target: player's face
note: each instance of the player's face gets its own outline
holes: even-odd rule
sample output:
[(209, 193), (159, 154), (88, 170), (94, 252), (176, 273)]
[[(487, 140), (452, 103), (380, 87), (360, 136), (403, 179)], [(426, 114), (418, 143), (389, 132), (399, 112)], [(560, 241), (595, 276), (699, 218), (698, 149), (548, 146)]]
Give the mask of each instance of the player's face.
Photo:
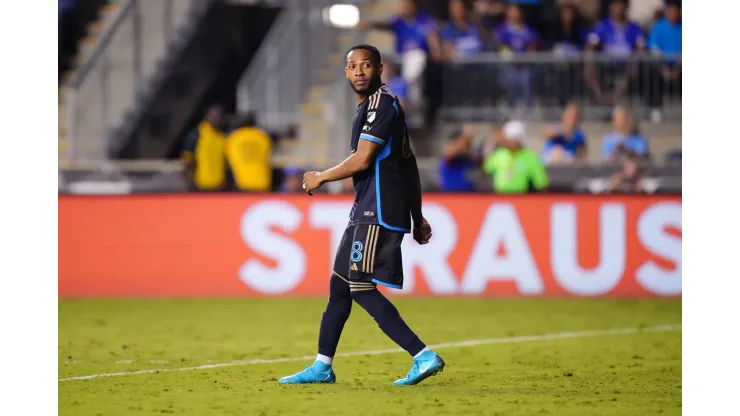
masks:
[(371, 92), (376, 90), (381, 84), (380, 78), (383, 68), (382, 64), (377, 64), (373, 62), (369, 51), (363, 50), (354, 50), (349, 53), (347, 57), (347, 64), (345, 68), (346, 77), (349, 81), (351, 86), (356, 93), (362, 95), (366, 95)]

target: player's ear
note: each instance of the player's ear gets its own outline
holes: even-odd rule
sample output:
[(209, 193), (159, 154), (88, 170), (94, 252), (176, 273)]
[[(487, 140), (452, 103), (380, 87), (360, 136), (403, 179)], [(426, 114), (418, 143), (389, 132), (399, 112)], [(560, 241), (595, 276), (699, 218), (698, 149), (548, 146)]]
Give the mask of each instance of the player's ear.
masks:
[(381, 75), (382, 75), (383, 71), (383, 63), (379, 63), (378, 68), (378, 74)]

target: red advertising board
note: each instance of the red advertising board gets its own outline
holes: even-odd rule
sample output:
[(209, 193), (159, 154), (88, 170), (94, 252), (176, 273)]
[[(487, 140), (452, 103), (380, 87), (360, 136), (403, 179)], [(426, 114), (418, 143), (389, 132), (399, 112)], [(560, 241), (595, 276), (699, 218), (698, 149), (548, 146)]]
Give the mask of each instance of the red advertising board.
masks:
[[(157, 297), (276, 296), (326, 296), (335, 250), (347, 223), (351, 201), (348, 197), (291, 195), (187, 194), (154, 196), (59, 196), (59, 297)], [(425, 195), (424, 213), (435, 233), (430, 243), (421, 247), (407, 235), (403, 246), (405, 284), (404, 290), (385, 290), (392, 295), (404, 296), (455, 295), (480, 296), (587, 296), (652, 297), (681, 295), (681, 196), (586, 196), (534, 195), (507, 197), (487, 195)]]

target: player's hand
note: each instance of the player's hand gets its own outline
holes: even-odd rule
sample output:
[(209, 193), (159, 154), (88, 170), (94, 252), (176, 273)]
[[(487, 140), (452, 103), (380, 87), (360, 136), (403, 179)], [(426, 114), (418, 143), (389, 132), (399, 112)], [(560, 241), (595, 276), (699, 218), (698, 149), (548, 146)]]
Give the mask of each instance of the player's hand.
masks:
[(323, 183), (320, 177), (320, 172), (311, 171), (313, 172), (308, 172), (304, 174), (303, 181), (303, 188), (306, 193), (311, 196), (313, 190), (317, 189), (322, 186)]
[(414, 223), (413, 236), (414, 240), (418, 242), (421, 245), (427, 244), (432, 236), (432, 230), (430, 225), (426, 219), (422, 218), (421, 223)]

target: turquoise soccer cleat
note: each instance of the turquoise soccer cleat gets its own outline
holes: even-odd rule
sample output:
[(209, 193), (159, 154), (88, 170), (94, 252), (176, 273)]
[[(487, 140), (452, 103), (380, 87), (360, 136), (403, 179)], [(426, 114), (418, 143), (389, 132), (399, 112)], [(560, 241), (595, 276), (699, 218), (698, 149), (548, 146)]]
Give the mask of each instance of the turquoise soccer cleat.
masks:
[(317, 361), (302, 371), (292, 375), (283, 377), (279, 380), (278, 384), (298, 384), (321, 383), (327, 384), (336, 382), (336, 376), (331, 366), (328, 365), (319, 361)]
[(427, 378), (435, 375), (438, 373), (443, 371), (445, 364), (441, 357), (432, 351), (426, 351), (417, 358), (415, 359), (412, 367), (405, 378), (397, 380), (392, 384), (397, 385), (414, 385), (419, 383)]

